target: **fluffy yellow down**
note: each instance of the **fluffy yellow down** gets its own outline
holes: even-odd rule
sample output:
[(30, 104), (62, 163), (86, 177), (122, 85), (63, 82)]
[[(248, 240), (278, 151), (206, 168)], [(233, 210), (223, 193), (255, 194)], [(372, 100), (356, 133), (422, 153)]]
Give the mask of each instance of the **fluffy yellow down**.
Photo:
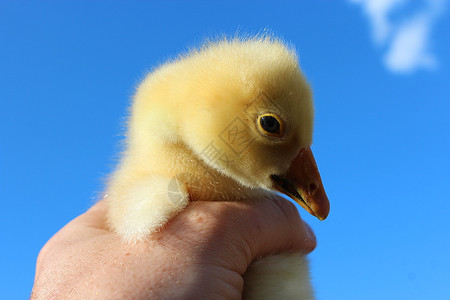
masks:
[[(192, 200), (242, 200), (263, 193), (270, 193), (272, 189), (271, 174), (283, 174), (300, 149), (312, 144), (313, 108), (310, 89), (298, 66), (298, 61), (294, 51), (276, 38), (259, 36), (255, 38), (222, 40), (206, 44), (202, 47), (161, 66), (147, 76), (136, 90), (129, 116), (126, 144), (119, 166), (110, 178), (107, 189), (109, 208), (109, 225), (129, 241), (143, 239), (160, 228)], [(296, 254), (279, 256), (268, 259), (266, 265), (262, 259), (252, 266), (246, 276), (246, 297), (258, 299), (313, 299), (304, 257)], [(283, 132), (281, 136), (267, 135), (257, 123), (258, 117), (267, 113), (277, 115), (282, 122)], [(258, 297), (260, 292), (264, 297)]]

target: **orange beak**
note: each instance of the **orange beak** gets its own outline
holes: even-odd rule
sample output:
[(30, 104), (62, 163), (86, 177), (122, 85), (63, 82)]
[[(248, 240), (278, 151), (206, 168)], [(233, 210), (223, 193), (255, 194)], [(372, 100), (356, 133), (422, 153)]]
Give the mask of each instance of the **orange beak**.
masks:
[(310, 147), (307, 147), (300, 150), (299, 154), (293, 160), (286, 174), (282, 175), (272, 175), (272, 179), (274, 184), (275, 189), (288, 196), (294, 200), (312, 215), (317, 217), (320, 221), (326, 219), (329, 213), (330, 207), (329, 201), (324, 189), (316, 163)]

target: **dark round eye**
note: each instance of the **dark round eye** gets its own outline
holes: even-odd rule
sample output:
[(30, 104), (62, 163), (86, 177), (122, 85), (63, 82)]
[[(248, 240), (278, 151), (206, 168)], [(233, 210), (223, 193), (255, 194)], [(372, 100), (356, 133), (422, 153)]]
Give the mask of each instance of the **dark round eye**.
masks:
[(258, 125), (261, 131), (266, 134), (274, 136), (281, 136), (282, 134), (283, 129), (283, 125), (281, 121), (276, 115), (272, 114), (265, 114), (258, 117)]

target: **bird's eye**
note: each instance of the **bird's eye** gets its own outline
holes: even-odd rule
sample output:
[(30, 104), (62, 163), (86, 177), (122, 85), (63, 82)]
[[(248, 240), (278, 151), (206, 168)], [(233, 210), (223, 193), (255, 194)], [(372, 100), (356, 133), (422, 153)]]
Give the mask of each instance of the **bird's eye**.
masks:
[(258, 127), (262, 133), (272, 136), (281, 137), (283, 133), (283, 124), (279, 117), (274, 114), (268, 113), (266, 114), (260, 115), (258, 118)]

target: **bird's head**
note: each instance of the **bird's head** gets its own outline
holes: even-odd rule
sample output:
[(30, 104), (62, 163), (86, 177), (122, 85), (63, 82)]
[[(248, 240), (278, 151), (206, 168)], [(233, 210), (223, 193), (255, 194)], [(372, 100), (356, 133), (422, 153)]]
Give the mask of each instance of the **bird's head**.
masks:
[(166, 101), (180, 101), (179, 110), (171, 115), (177, 119), (177, 136), (207, 165), (247, 187), (278, 191), (292, 198), (310, 213), (322, 220), (328, 216), (329, 205), (311, 149), (314, 111), (310, 88), (300, 70), (295, 52), (279, 41), (271, 38), (253, 38), (255, 39), (223, 41), (211, 44), (166, 67), (166, 77), (173, 81), (172, 94)]

